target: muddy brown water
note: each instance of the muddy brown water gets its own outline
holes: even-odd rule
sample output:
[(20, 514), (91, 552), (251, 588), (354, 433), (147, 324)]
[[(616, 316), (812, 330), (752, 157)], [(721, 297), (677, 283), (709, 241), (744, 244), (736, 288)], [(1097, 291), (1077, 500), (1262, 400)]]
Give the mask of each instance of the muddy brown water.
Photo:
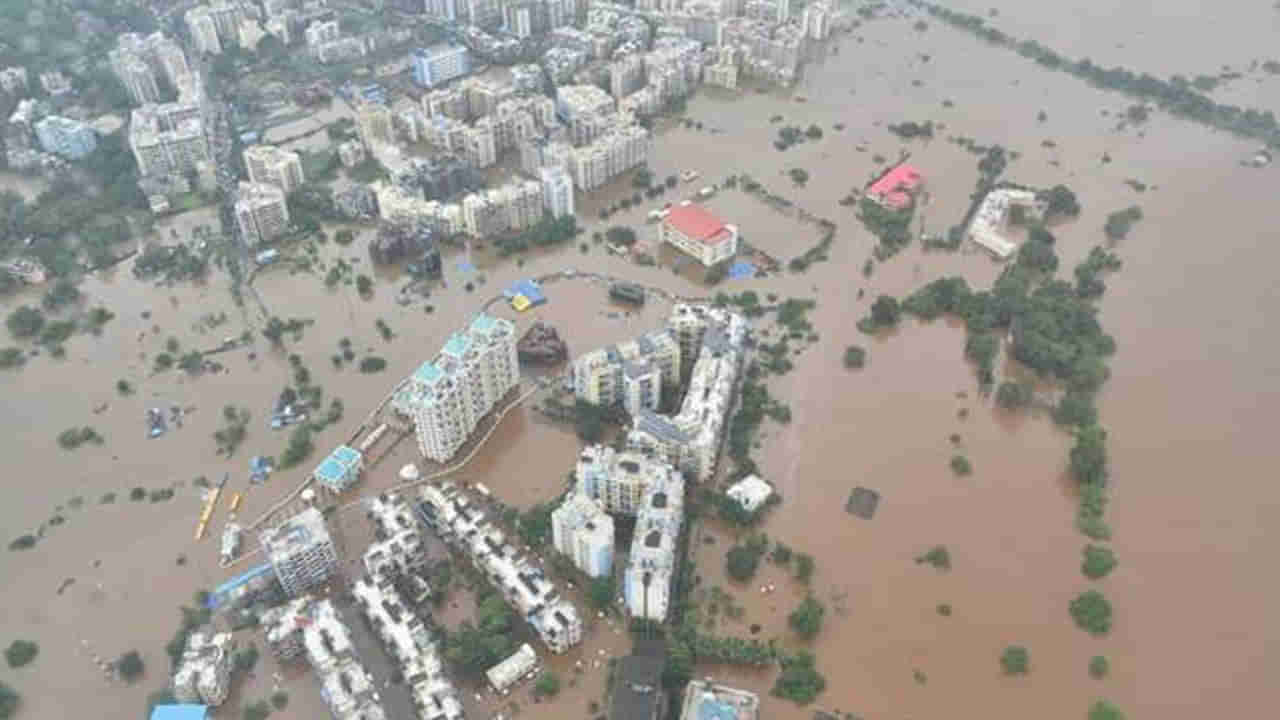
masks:
[[(1144, 129), (1116, 132), (1113, 117), (1131, 104), (933, 23), (922, 36), (901, 20), (872, 22), (840, 41), (840, 53), (808, 68), (793, 100), (782, 94), (702, 95), (689, 104), (704, 131), (662, 127), (651, 164), (659, 178), (692, 166), (708, 181), (741, 171), (841, 227), (829, 259), (806, 272), (724, 286), (819, 300), (811, 317), (820, 336), (770, 388), (793, 409), (789, 426), (765, 424), (757, 459), (785, 498), (762, 530), (817, 558), (813, 590), (829, 606), (826, 627), (812, 646), (829, 686), (814, 706), (879, 718), (943, 717), (964, 706), (1000, 717), (1081, 718), (1094, 698), (1107, 697), (1136, 716), (1198, 717), (1206, 708), (1246, 716), (1273, 703), (1280, 626), (1268, 610), (1278, 597), (1268, 566), (1280, 494), (1267, 478), (1277, 456), (1268, 437), (1278, 378), (1273, 199), (1278, 170), (1238, 167), (1251, 144), (1156, 113)], [(136, 282), (123, 267), (84, 283), (90, 305), (104, 304), (118, 314), (100, 337), (73, 337), (63, 361), (42, 356), (1, 375), (0, 443), (13, 461), (0, 512), (8, 540), (64, 514), (31, 551), (3, 553), (6, 582), (0, 637), (35, 639), (41, 648), (36, 664), (4, 675), (24, 697), (23, 717), (137, 717), (146, 693), (166, 682), (164, 646), (193, 593), (228, 578), (215, 559), (225, 501), (203, 543), (191, 540), (201, 501), (190, 480), (231, 472), (230, 490), (247, 492), (242, 514), (251, 518), (302, 480), (311, 461), (248, 490), (246, 459), (282, 450), (286, 436), (265, 427), (271, 399), (290, 380), (286, 353), (257, 346), (217, 356), (227, 373), (196, 378), (150, 370), (170, 335), (186, 348), (206, 348), (261, 322), (254, 311), (235, 308), (220, 272), (203, 284), (160, 289)], [(1110, 578), (1091, 584), (1079, 572), (1082, 538), (1073, 528), (1074, 501), (1064, 474), (1069, 439), (1042, 416), (1009, 417), (980, 398), (962, 353), (963, 329), (943, 320), (905, 325), (887, 337), (862, 337), (853, 325), (878, 293), (901, 295), (943, 273), (962, 273), (977, 287), (989, 284), (1000, 268), (979, 253), (924, 254), (914, 246), (864, 279), (859, 270), (873, 243), (839, 199), (905, 146), (928, 177), (931, 199), (923, 220), (930, 232), (943, 230), (963, 213), (976, 176), (976, 158), (943, 139), (954, 134), (1020, 151), (1005, 177), (1032, 185), (1069, 184), (1086, 207), (1080, 220), (1054, 228), (1067, 269), (1099, 242), (1105, 213), (1137, 203), (1146, 216), (1118, 248), (1126, 266), (1109, 280), (1101, 318), (1120, 346), (1099, 405), (1108, 430), (1114, 486), (1110, 514), (1120, 566)], [(703, 290), (667, 268), (639, 268), (594, 246), (531, 254), (524, 268), (477, 253), (474, 275), (446, 261), (448, 288), (433, 291), (434, 313), (394, 302), (403, 277), (381, 272), (373, 299), (324, 289), (319, 276), (268, 270), (254, 283), (273, 313), (317, 320), (287, 352), (299, 353), (327, 394), (346, 403), (345, 422), (318, 435), (316, 461), (480, 304), (518, 278), (575, 267), (629, 277), (687, 295)], [(1160, 11), (1128, 5), (1105, 26), (1079, 2), (1045, 9), (1002, 5), (998, 26), (1096, 61), (1188, 74), (1241, 63), (1272, 50), (1274, 19), (1261, 7), (1217, 14), (1203, 27), (1186, 1)], [(579, 442), (525, 409), (511, 413), (460, 480), (485, 482), (502, 500), (524, 507), (561, 490)], [(747, 587), (726, 580), (722, 562), (732, 534), (710, 522), (715, 545), (697, 545), (698, 573), (745, 608), (741, 621), (721, 621), (718, 632), (746, 635), (753, 622), (791, 648), (785, 617), (806, 590), (770, 565)], [(599, 287), (560, 283), (536, 316), (558, 325), (575, 353), (658, 325), (662, 307), (610, 319)], [(816, 236), (741, 193), (726, 193), (711, 204), (783, 258), (803, 252)], [(1090, 585), (1102, 588), (1115, 607), (1114, 629), (1103, 639), (1073, 627), (1066, 603)], [(603, 671), (594, 670), (558, 703), (519, 702), (527, 718), (587, 716), (587, 702), (602, 697)], [(248, 440), (230, 462), (214, 454), (213, 434), (228, 403), (253, 412)], [(601, 223), (595, 212), (630, 191), (625, 181), (578, 202), (588, 233), (621, 221), (640, 229), (651, 202)], [(133, 687), (103, 681), (90, 655), (110, 658), (135, 647), (145, 657), (147, 676)], [(310, 672), (285, 676), (292, 703), (279, 717), (315, 717), (325, 712)], [(329, 364), (341, 337), (388, 360), (386, 372), (368, 376)], [(144, 438), (144, 409), (171, 404), (196, 407), (183, 426), (154, 441)], [(598, 625), (587, 648), (552, 663), (567, 674), (576, 660), (625, 653), (625, 637)], [(789, 124), (823, 126), (825, 138), (781, 153), (772, 148), (774, 114)], [(947, 123), (938, 140), (903, 145), (882, 127), (906, 119)], [(842, 511), (850, 489), (859, 484), (883, 494), (875, 520), (861, 521)], [(699, 666), (698, 673), (767, 693), (774, 673)], [(54, 440), (64, 428), (88, 424), (105, 435), (106, 445), (64, 452)], [(1030, 648), (1032, 672), (1021, 678), (1002, 677), (996, 658), (1011, 643)], [(1223, 92), (1255, 94), (1257, 106), (1275, 106), (1278, 82), (1240, 79)], [(370, 488), (387, 487), (412, 449), (406, 442), (366, 480)], [(949, 547), (954, 568), (944, 574), (912, 561), (935, 543)], [(167, 503), (129, 502), (128, 489), (184, 483)], [(947, 468), (953, 432), (975, 467), (972, 477), (956, 479)], [(267, 697), (274, 668), (267, 662), (234, 701)], [(765, 696), (764, 718), (807, 718), (808, 710)], [(851, 342), (869, 349), (867, 369), (847, 373), (840, 356)], [(329, 245), (320, 254), (360, 258), (356, 272), (370, 272), (363, 247)], [(1111, 660), (1110, 678), (1091, 680), (1086, 664), (1097, 653)], [(199, 331), (195, 320), (210, 312), (227, 312), (226, 325)], [(809, 185), (796, 188), (783, 173), (794, 166), (809, 170)], [(398, 334), (387, 344), (374, 329), (380, 317)], [(4, 302), (4, 311), (39, 298), (29, 292)], [(124, 377), (138, 393), (120, 398), (113, 386)], [(1122, 184), (1130, 177), (1154, 187), (1141, 195)], [(1191, 43), (1208, 26), (1221, 41)], [(493, 702), (467, 700), (479, 718)]]

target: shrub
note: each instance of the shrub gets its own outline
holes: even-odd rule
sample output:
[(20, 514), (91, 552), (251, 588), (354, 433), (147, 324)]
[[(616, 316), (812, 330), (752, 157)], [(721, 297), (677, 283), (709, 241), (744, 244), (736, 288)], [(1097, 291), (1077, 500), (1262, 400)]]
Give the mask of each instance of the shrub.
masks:
[(726, 558), (728, 575), (733, 579), (742, 582), (749, 580), (755, 573), (758, 565), (759, 555), (746, 546), (736, 545), (727, 552)]
[(1026, 648), (1021, 646), (1008, 646), (1001, 656), (1000, 662), (1005, 674), (1023, 674), (1027, 673), (1029, 666), (1029, 654)]
[(1108, 633), (1111, 626), (1112, 616), (1112, 609), (1108, 600), (1099, 591), (1091, 590), (1081, 594), (1071, 601), (1069, 608), (1072, 617), (1078, 627), (1094, 635), (1102, 635)]
[(844, 366), (849, 369), (860, 369), (864, 367), (866, 356), (866, 349), (855, 345), (847, 347), (844, 356)]
[(1090, 579), (1100, 579), (1109, 574), (1117, 564), (1114, 552), (1109, 548), (1092, 544), (1087, 544), (1083, 551), (1082, 573)]
[(289, 696), (285, 691), (281, 690), (272, 694), (271, 699), (271, 704), (275, 710), (283, 710), (288, 706)]
[(776, 680), (772, 690), (773, 695), (791, 700), (801, 705), (811, 703), (825, 688), (825, 679), (816, 669), (816, 657), (811, 653), (802, 651), (795, 656), (781, 659), (780, 664), (782, 669)]
[(11, 687), (0, 681), (0, 719), (7, 720), (15, 715), (21, 703), (20, 696)]
[(360, 372), (368, 374), (376, 373), (385, 369), (387, 363), (383, 358), (375, 356), (368, 356), (361, 359), (359, 366)]
[(937, 605), (936, 610), (939, 615), (945, 617), (951, 616), (952, 612), (952, 606), (946, 603), (942, 603)]
[(538, 677), (535, 683), (534, 690), (535, 694), (541, 697), (554, 697), (560, 690), (561, 682), (559, 677), (556, 673), (549, 671), (543, 671)]
[(237, 672), (249, 672), (254, 668), (259, 658), (259, 652), (255, 644), (251, 643), (246, 647), (236, 652), (233, 656), (232, 660), (234, 668)]
[(789, 626), (801, 637), (807, 639), (812, 639), (821, 629), (825, 612), (823, 605), (810, 593), (796, 609), (789, 614), (788, 619)]
[(915, 558), (916, 564), (928, 564), (939, 570), (949, 570), (951, 567), (949, 552), (945, 546), (939, 545), (932, 548), (925, 553)]
[(1090, 708), (1088, 715), (1088, 720), (1125, 720), (1125, 714), (1107, 700), (1097, 700)]
[(972, 474), (973, 469), (969, 460), (964, 455), (954, 455), (950, 461), (950, 467), (954, 474), (958, 476), (967, 476)]
[(1088, 667), (1090, 676), (1096, 679), (1100, 679), (1106, 677), (1109, 673), (1109, 662), (1105, 656), (1098, 655), (1091, 658)]
[(14, 640), (5, 651), (6, 662), (10, 668), (20, 668), (32, 662), (37, 656), (39, 649), (36, 643), (24, 640)]
[(116, 662), (116, 668), (122, 678), (131, 684), (137, 680), (144, 673), (144, 664), (139, 654), (135, 649), (122, 654)]
[(371, 277), (361, 274), (356, 279), (356, 286), (358, 293), (361, 297), (366, 299), (372, 295), (373, 289), (373, 283)]
[(29, 549), (35, 545), (37, 540), (35, 536), (30, 534), (24, 534), (11, 541), (8, 547), (10, 551), (15, 551)]
[(45, 319), (41, 311), (33, 307), (24, 305), (13, 311), (6, 320), (7, 327), (13, 336), (20, 339), (34, 337), (40, 332), (45, 323)]
[(243, 714), (243, 720), (265, 720), (271, 713), (271, 706), (265, 701), (260, 701), (244, 707)]
[(796, 555), (795, 572), (796, 579), (806, 583), (811, 579), (816, 565), (813, 557), (806, 553), (800, 553)]
[(9, 369), (19, 367), (25, 363), (26, 358), (22, 349), (15, 347), (8, 347), (0, 350), (0, 369)]
[(996, 394), (996, 402), (998, 406), (1007, 410), (1014, 410), (1023, 408), (1030, 404), (1033, 395), (1031, 386), (1027, 384), (1009, 381), (1000, 384)]

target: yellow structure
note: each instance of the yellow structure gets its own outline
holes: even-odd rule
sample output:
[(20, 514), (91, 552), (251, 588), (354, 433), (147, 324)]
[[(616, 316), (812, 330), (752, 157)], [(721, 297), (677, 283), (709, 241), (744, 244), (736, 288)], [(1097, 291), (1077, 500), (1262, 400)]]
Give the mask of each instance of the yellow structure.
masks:
[(195, 535), (195, 540), (201, 540), (203, 537), (210, 519), (215, 508), (221, 492), (221, 488), (217, 487), (212, 489), (209, 497), (201, 513)]
[(533, 305), (527, 297), (522, 294), (517, 294), (510, 301), (512, 308), (519, 312), (524, 312), (529, 309)]

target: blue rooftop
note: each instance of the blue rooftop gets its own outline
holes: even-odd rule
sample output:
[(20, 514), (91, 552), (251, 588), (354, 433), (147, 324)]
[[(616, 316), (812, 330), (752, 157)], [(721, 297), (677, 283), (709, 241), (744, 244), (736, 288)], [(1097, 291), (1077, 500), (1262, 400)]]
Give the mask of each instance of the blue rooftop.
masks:
[(157, 705), (153, 710), (149, 720), (207, 720), (207, 706), (203, 705), (189, 704), (176, 705)]
[(323, 481), (333, 483), (341, 481), (347, 472), (345, 466), (331, 457), (325, 459), (316, 469), (315, 474)]
[(737, 709), (726, 703), (716, 700), (707, 699), (702, 701), (699, 707), (697, 720), (738, 720), (738, 714)]
[(340, 445), (331, 453), (330, 457), (345, 465), (353, 465), (360, 460), (360, 453), (354, 449), (346, 445)]
[(454, 333), (446, 343), (443, 349), (444, 353), (457, 358), (461, 358), (471, 346), (472, 342), (470, 336), (460, 333)]
[(476, 332), (486, 332), (492, 328), (496, 323), (496, 319), (492, 316), (485, 313), (481, 313), (472, 321), (470, 329)]
[(423, 363), (414, 374), (413, 378), (419, 382), (430, 384), (442, 376), (442, 371), (429, 361)]

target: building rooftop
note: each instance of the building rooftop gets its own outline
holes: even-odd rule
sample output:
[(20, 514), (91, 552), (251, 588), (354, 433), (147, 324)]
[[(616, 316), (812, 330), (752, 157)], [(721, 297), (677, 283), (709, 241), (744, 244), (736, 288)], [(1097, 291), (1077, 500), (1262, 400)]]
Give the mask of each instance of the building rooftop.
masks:
[(208, 709), (206, 705), (188, 704), (169, 704), (167, 705), (157, 705), (153, 710), (149, 720), (205, 720), (208, 715)]
[(309, 546), (318, 540), (329, 541), (328, 531), (322, 514), (318, 508), (310, 507), (294, 516), (277, 528), (265, 530), (260, 540), (270, 554), (295, 552)]
[(697, 204), (673, 206), (664, 222), (686, 236), (708, 244), (719, 242), (722, 236), (726, 231), (726, 225), (719, 217)]
[(651, 720), (654, 716), (657, 705), (665, 700), (660, 681), (664, 663), (662, 655), (630, 655), (620, 659), (618, 663), (615, 683), (609, 715), (610, 720)]
[(444, 346), (443, 353), (457, 358), (461, 358), (471, 346), (472, 340), (469, 335), (461, 333), (453, 333)]
[(442, 371), (430, 361), (421, 364), (413, 375), (414, 380), (426, 384), (430, 384), (434, 382), (442, 376)]
[(755, 693), (697, 680), (693, 680), (687, 687), (679, 720), (757, 720), (759, 713), (759, 698)]
[(869, 194), (877, 196), (886, 204), (895, 208), (904, 208), (910, 203), (911, 193), (915, 191), (923, 181), (923, 176), (914, 166), (904, 163), (893, 168), (873, 183), (867, 190)]

